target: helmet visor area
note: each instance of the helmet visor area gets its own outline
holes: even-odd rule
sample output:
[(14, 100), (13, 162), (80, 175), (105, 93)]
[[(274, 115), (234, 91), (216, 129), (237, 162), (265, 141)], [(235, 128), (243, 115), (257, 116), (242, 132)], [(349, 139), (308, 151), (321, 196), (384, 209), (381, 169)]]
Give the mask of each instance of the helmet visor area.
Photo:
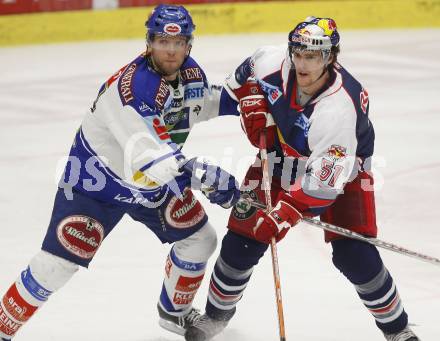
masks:
[(330, 50), (322, 50), (308, 49), (303, 47), (299, 47), (295, 48), (291, 47), (289, 49), (289, 54), (293, 65), (297, 70), (305, 72), (311, 72), (323, 69), (328, 63), (330, 55)]
[(191, 44), (191, 38), (183, 35), (172, 36), (164, 34), (156, 34), (150, 39), (149, 43), (152, 48), (156, 50), (167, 51), (183, 51), (189, 48)]

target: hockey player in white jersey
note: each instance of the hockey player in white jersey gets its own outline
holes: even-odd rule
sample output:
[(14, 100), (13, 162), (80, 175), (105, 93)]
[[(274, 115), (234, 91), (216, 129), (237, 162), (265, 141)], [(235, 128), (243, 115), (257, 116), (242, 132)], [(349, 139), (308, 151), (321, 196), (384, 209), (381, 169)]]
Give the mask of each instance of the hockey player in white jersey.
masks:
[[(186, 341), (207, 341), (220, 332), (232, 317), (250, 279), (253, 269), (265, 252), (273, 236), (279, 242), (291, 227), (295, 226), (303, 216), (320, 216), (322, 220), (371, 237), (377, 236), (373, 180), (370, 163), (374, 148), (374, 130), (368, 116), (369, 108), (369, 94), (356, 79), (336, 61), (339, 50), (339, 36), (335, 22), (331, 19), (310, 17), (296, 26), (288, 35), (288, 47), (263, 47), (242, 63), (226, 81), (231, 97), (236, 98), (240, 105), (242, 125), (251, 143), (260, 148), (260, 133), (266, 129), (268, 154), (272, 155), (271, 194), (274, 207), (269, 214), (241, 201), (233, 208), (228, 224), (229, 229), (223, 240), (221, 250), (212, 274), (205, 315), (186, 331)], [(408, 318), (394, 281), (375, 246), (326, 232), (325, 239), (333, 248), (333, 264), (349, 280), (385, 338), (390, 341), (415, 341), (420, 340), (408, 326)], [(265, 203), (265, 195), (262, 186), (261, 162), (257, 154), (257, 161), (250, 168), (242, 186), (253, 200)]]
[(47, 300), (69, 280), (80, 266), (87, 267), (104, 240), (125, 214), (142, 223), (158, 236), (162, 243), (174, 243), (166, 260), (164, 281), (157, 305), (161, 326), (182, 335), (189, 326), (200, 317), (191, 305), (204, 275), (206, 263), (216, 246), (216, 235), (201, 204), (193, 195), (191, 189), (201, 190), (211, 202), (229, 208), (235, 204), (239, 196), (238, 186), (234, 177), (218, 167), (196, 158), (186, 159), (180, 149), (195, 123), (224, 114), (238, 115), (235, 104), (221, 87), (210, 87), (202, 69), (190, 56), (194, 26), (190, 15), (183, 6), (158, 5), (147, 20), (147, 50), (112, 76), (101, 88), (97, 97), (78, 130), (56, 196), (52, 215), (42, 248), (7, 291), (0, 302), (0, 340), (10, 340)]

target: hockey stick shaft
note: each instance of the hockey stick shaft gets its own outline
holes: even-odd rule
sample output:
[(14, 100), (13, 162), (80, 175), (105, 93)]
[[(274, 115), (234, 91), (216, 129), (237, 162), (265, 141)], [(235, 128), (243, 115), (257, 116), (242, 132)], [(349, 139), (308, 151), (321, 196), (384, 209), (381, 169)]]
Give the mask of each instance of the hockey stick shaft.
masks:
[(440, 259), (426, 255), (416, 252), (395, 244), (391, 243), (375, 238), (369, 238), (357, 233), (344, 228), (323, 222), (315, 220), (311, 218), (303, 218), (302, 221), (310, 225), (320, 228), (324, 230), (333, 232), (337, 234), (369, 243), (381, 248), (414, 258), (439, 266), (440, 266)]
[[(309, 225), (347, 237), (369, 243), (381, 248), (404, 255), (423, 261), (439, 266), (440, 266), (440, 259), (417, 252), (408, 249), (398, 245), (391, 243), (375, 238), (369, 238), (357, 233), (341, 227), (326, 223), (310, 218), (304, 218), (301, 220)], [(265, 205), (251, 200), (247, 195), (243, 196), (243, 200), (245, 200), (251, 205), (257, 208), (266, 209)]]
[[(278, 315), (279, 329), (280, 341), (286, 341), (284, 320), (284, 316), (282, 299), (281, 290), (281, 284), (279, 272), (278, 254), (277, 250), (276, 241), (274, 237), (272, 237), (271, 242), (271, 247), (272, 265), (274, 282), (275, 288), (277, 311)], [(268, 160), (267, 153), (267, 145), (266, 141), (267, 133), (265, 128), (260, 136), (260, 154), (262, 170), (262, 184), (265, 195), (266, 203), (265, 208), (266, 212), (270, 212), (272, 210), (271, 189)]]

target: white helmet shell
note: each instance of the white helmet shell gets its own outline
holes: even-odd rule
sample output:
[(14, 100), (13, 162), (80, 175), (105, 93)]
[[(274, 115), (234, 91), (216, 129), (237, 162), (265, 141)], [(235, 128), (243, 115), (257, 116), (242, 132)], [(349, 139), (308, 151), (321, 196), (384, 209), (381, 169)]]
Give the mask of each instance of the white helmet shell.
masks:
[(339, 35), (337, 31), (336, 23), (331, 18), (322, 18), (308, 17), (305, 21), (298, 24), (289, 34), (289, 46), (295, 49), (295, 48), (311, 50), (330, 50), (333, 46), (337, 46), (339, 43)]

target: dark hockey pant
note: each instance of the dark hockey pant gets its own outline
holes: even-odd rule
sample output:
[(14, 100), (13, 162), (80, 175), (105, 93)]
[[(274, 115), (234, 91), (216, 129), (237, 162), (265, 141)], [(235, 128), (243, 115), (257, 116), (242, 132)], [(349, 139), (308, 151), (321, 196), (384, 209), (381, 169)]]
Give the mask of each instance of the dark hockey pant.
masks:
[[(384, 332), (388, 334), (400, 331), (406, 327), (408, 320), (394, 282), (388, 271), (384, 265), (375, 246), (355, 240), (343, 238), (333, 234), (326, 233), (325, 237), (326, 241), (330, 241), (333, 249), (333, 263), (336, 267), (354, 286), (361, 300), (373, 316), (378, 327)], [(217, 260), (212, 274), (206, 309), (207, 314), (213, 318), (226, 316), (228, 311), (234, 308), (242, 296), (252, 274), (253, 268), (259, 261), (269, 246), (252, 239), (251, 227), (255, 226), (255, 217), (256, 209), (245, 203), (240, 203), (232, 210), (228, 225), (229, 230), (223, 239), (220, 254)], [(344, 193), (340, 195), (332, 206), (321, 216), (322, 220), (335, 224), (369, 236), (376, 236), (377, 232), (373, 191), (364, 191), (361, 185), (367, 181), (372, 186), (372, 177), (363, 171), (353, 182), (346, 185)], [(252, 167), (245, 178), (244, 184), (248, 185), (251, 180), (261, 181), (261, 169)], [(264, 194), (260, 187), (247, 190), (253, 200), (264, 202)], [(272, 178), (271, 199), (275, 200), (281, 188), (280, 183), (277, 179)]]

